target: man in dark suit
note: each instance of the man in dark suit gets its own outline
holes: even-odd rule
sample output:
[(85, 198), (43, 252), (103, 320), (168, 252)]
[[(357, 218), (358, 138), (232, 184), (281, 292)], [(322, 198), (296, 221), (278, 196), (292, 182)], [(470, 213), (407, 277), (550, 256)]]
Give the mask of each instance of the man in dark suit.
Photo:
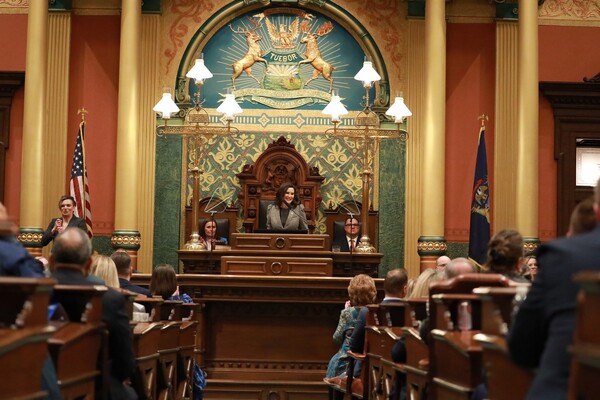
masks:
[(341, 252), (354, 252), (354, 250), (357, 246), (359, 242), (360, 238), (360, 224), (358, 219), (351, 217), (346, 220), (344, 225), (345, 237), (339, 238), (334, 242), (334, 246), (338, 246)]
[(152, 297), (151, 292), (147, 289), (131, 283), (130, 280), (132, 274), (131, 265), (131, 258), (127, 252), (123, 250), (117, 250), (110, 256), (116, 266), (120, 287), (120, 288), (144, 295), (148, 297)]
[[(537, 373), (528, 394), (527, 399), (561, 400), (566, 398), (571, 361), (568, 349), (573, 339), (576, 317), (576, 299), (579, 288), (572, 280), (574, 273), (585, 270), (600, 270), (600, 224), (595, 229), (587, 233), (559, 239), (541, 246), (538, 250), (537, 257), (539, 265), (539, 272), (519, 310), (513, 322), (507, 339), (511, 357), (520, 365), (530, 368), (537, 368)], [(596, 218), (600, 220), (600, 185), (597, 183), (594, 193), (594, 207)]]
[[(126, 300), (123, 294), (109, 288), (103, 296), (102, 303), (102, 318), (109, 333), (108, 349), (110, 368), (110, 399), (136, 399), (135, 392), (125, 383), (133, 376), (135, 369), (135, 359), (133, 353), (133, 343), (132, 334), (126, 309)], [(88, 236), (83, 230), (76, 228), (67, 228), (55, 238), (50, 259), (50, 264), (53, 276), (60, 284), (75, 285), (91, 285), (90, 281), (86, 279), (90, 269), (91, 261), (92, 246)]]

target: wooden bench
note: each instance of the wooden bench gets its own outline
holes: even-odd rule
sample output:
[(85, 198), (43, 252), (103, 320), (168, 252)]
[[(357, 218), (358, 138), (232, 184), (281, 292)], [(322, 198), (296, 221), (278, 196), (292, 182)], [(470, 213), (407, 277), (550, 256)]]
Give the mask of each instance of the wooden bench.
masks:
[[(535, 374), (530, 370), (521, 367), (512, 362), (509, 355), (505, 336), (508, 330), (512, 318), (513, 304), (514, 297), (518, 294), (523, 297), (527, 290), (526, 287), (480, 288), (474, 289), (474, 293), (480, 298), (482, 306), (482, 315), (481, 332), (473, 337), (481, 345), (483, 352), (483, 361), (486, 373), (488, 393), (490, 398), (502, 400), (525, 398)], [(510, 376), (510, 385), (505, 384)]]
[[(481, 382), (481, 347), (471, 339), (481, 327), (481, 304), (478, 298), (472, 294), (473, 289), (484, 286), (489, 287), (506, 287), (511, 284), (509, 279), (499, 274), (486, 274), (471, 273), (460, 275), (449, 280), (434, 282), (430, 288), (429, 310), (430, 316), (429, 361), (427, 380), (427, 396), (428, 400), (463, 399), (468, 399), (476, 385)], [(458, 316), (459, 305), (466, 300), (471, 308), (471, 329), (465, 334), (458, 333), (446, 334), (458, 328), (459, 323)], [(458, 363), (451, 368), (446, 359), (449, 354), (453, 356), (452, 362)], [(462, 368), (460, 376), (456, 375), (457, 368)], [(437, 363), (438, 358), (443, 359), (443, 363)], [(444, 354), (444, 358), (439, 357)]]
[(195, 363), (196, 337), (199, 334), (201, 305), (194, 303), (189, 303), (185, 304), (181, 304), (181, 312), (182, 324), (180, 329), (179, 342), (179, 350), (178, 354), (179, 360), (178, 365), (184, 368), (178, 375), (176, 394), (176, 398), (180, 399), (185, 398), (192, 398), (193, 382), (193, 367)]
[[(107, 358), (105, 350), (108, 345), (108, 334), (102, 321), (102, 297), (108, 289), (104, 286), (55, 285), (51, 301), (61, 304), (70, 320), (56, 323), (57, 330), (48, 341), (48, 347), (54, 363), (61, 393), (64, 400), (75, 399), (92, 399), (103, 390), (100, 385), (108, 384)], [(98, 379), (99, 384), (95, 386)]]
[(48, 394), (40, 388), (43, 366), (48, 356), (47, 343), (48, 337), (53, 334), (54, 328), (48, 325), (48, 307), (50, 294), (54, 285), (54, 280), (47, 278), (31, 278), (1, 277), (0, 282), (0, 336), (0, 392), (3, 398), (42, 399)]
[(600, 316), (597, 309), (600, 305), (600, 273), (593, 271), (584, 271), (576, 274), (574, 279), (581, 287), (577, 300), (576, 319), (576, 326), (573, 343), (570, 349), (572, 356), (571, 374), (569, 384), (568, 398), (575, 400), (583, 399), (584, 400), (597, 398), (600, 388), (600, 330)]

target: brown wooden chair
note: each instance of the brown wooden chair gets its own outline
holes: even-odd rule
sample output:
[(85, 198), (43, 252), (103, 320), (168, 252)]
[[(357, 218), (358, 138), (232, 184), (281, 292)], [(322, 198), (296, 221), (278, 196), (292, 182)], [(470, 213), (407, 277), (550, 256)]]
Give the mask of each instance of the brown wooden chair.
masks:
[(104, 358), (103, 346), (107, 345), (107, 332), (102, 321), (102, 297), (108, 288), (100, 286), (56, 285), (53, 292), (52, 299), (60, 304), (65, 310), (69, 318), (68, 322), (59, 324), (59, 328), (48, 340), (48, 347), (54, 363), (61, 393), (64, 399), (94, 399), (97, 391), (102, 394), (102, 389), (96, 387), (97, 379), (100, 384), (108, 382), (107, 373), (107, 362)]
[[(513, 300), (518, 291), (523, 292), (527, 288), (521, 289), (514, 287), (483, 287), (472, 290), (481, 300), (482, 310), (481, 333), (474, 336), (475, 341), (483, 348), (483, 361), (486, 373), (488, 393), (491, 399), (505, 400), (521, 398), (525, 398), (535, 374), (530, 370), (521, 367), (512, 362), (508, 353), (505, 336), (511, 323), (513, 308)], [(510, 377), (510, 385), (506, 385), (506, 377)]]
[[(134, 348), (134, 354), (136, 358), (138, 371), (138, 376), (140, 380), (137, 384), (138, 397), (150, 400), (156, 399), (157, 388), (159, 389), (157, 381), (160, 369), (159, 364), (159, 346), (162, 323), (158, 322), (141, 322), (136, 324), (133, 330)], [(168, 387), (167, 382), (161, 380), (160, 390), (164, 390)]]
[[(483, 274), (471, 273), (458, 276), (449, 280), (435, 282), (430, 286), (429, 317), (431, 330), (429, 342), (429, 358), (427, 392), (427, 399), (440, 400), (447, 398), (452, 399), (466, 399), (481, 380), (482, 371), (481, 348), (472, 338), (481, 328), (481, 304), (478, 297), (472, 294), (473, 289), (484, 286), (489, 287), (506, 287), (511, 285), (511, 280), (499, 274)], [(459, 327), (458, 312), (461, 303), (467, 301), (471, 309), (471, 329), (467, 333), (451, 332)], [(452, 353), (457, 365), (453, 368), (448, 368), (449, 364), (440, 354)], [(462, 368), (460, 376), (455, 375), (458, 367)], [(437, 363), (439, 359), (445, 361)]]
[(48, 337), (53, 334), (54, 328), (48, 325), (48, 311), (49, 297), (55, 282), (48, 278), (31, 278), (1, 277), (0, 282), (0, 349), (0, 392), (2, 398), (39, 399), (44, 398), (47, 394), (40, 386), (43, 365), (48, 356), (47, 343)]
[(600, 388), (600, 334), (598, 330), (600, 323), (600, 317), (597, 310), (600, 305), (600, 273), (593, 271), (586, 271), (575, 274), (574, 281), (582, 286), (577, 299), (576, 320), (576, 325), (573, 343), (570, 349), (572, 357), (571, 371), (568, 396), (569, 400), (585, 400), (597, 398)]
[(261, 213), (261, 206), (273, 201), (277, 190), (283, 183), (290, 182), (296, 186), (301, 203), (304, 207), (310, 232), (314, 231), (316, 223), (316, 214), (322, 200), (320, 189), (325, 178), (320, 175), (317, 167), (309, 167), (305, 159), (285, 137), (281, 136), (279, 139), (268, 145), (267, 149), (257, 158), (254, 164), (248, 164), (244, 166), (241, 172), (237, 174), (241, 188), (238, 198), (242, 202), (243, 214), (243, 225), (246, 232), (252, 232), (256, 229), (267, 227), (261, 225), (261, 221), (266, 221), (264, 213), (265, 207)]
[[(192, 397), (193, 381), (193, 368), (195, 360), (195, 354), (196, 336), (198, 333), (200, 310), (201, 304), (189, 303), (181, 305), (182, 324), (180, 329), (179, 340), (178, 367), (182, 367), (178, 370), (176, 398), (180, 399)], [(187, 315), (185, 318), (184, 313)]]

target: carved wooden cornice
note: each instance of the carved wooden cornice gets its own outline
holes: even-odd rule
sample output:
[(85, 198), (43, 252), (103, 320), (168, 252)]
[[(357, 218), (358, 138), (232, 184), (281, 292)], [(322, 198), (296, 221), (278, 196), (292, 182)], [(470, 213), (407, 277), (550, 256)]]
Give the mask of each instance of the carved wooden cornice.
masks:
[(584, 78), (584, 81), (579, 83), (575, 82), (540, 82), (540, 91), (550, 102), (554, 109), (567, 108), (600, 108), (600, 74), (590, 78)]
[(0, 72), (0, 98), (7, 98), (12, 100), (13, 95), (19, 88), (23, 86), (25, 79), (25, 72)]

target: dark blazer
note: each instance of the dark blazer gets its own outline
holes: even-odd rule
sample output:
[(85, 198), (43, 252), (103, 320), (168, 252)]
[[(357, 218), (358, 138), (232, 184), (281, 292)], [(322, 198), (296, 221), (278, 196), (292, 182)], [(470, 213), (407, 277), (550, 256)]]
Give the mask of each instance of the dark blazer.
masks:
[(13, 236), (0, 236), (0, 276), (38, 277), (43, 277), (44, 275), (42, 267)]
[[(334, 244), (339, 246), (341, 252), (350, 252), (350, 249), (349, 240), (347, 240), (347, 236), (345, 234), (343, 237), (335, 241)], [(360, 232), (355, 239), (355, 250), (360, 240)]]
[[(45, 246), (51, 242), (56, 237), (56, 233), (52, 233), (52, 229), (54, 228), (55, 221), (60, 218), (53, 218), (49, 224), (47, 228), (43, 234), (41, 241), (42, 246)], [(85, 220), (77, 217), (73, 216), (66, 227), (71, 228), (75, 227), (81, 229), (87, 233), (87, 226)]]
[[(126, 300), (124, 295), (111, 288), (103, 295), (102, 304), (102, 318), (106, 326), (109, 333), (109, 353), (111, 377), (113, 381), (121, 382), (132, 377), (134, 373), (136, 364), (133, 352), (133, 339), (128, 316), (126, 309)], [(69, 269), (60, 268), (60, 266), (54, 271), (53, 276), (59, 284), (76, 285), (90, 285), (90, 283), (80, 271)], [(123, 396), (114, 391), (126, 390), (118, 385), (111, 385), (112, 398), (122, 398)]]
[(119, 282), (120, 288), (124, 289), (147, 296), (148, 297), (152, 297), (152, 296), (151, 292), (147, 289), (137, 285), (133, 284), (128, 280), (123, 278), (119, 278)]
[(576, 299), (580, 287), (572, 281), (574, 273), (585, 270), (600, 270), (600, 226), (591, 232), (567, 238), (559, 239), (541, 246), (538, 251), (539, 274), (534, 281), (512, 324), (507, 338), (510, 354), (517, 363), (525, 367), (539, 368), (526, 399), (565, 399), (567, 395), (568, 381), (571, 358), (567, 350), (572, 341), (575, 327)]
[(282, 224), (280, 214), (280, 208), (272, 203), (267, 209), (267, 229), (286, 230), (308, 230), (306, 214), (305, 215), (304, 207), (301, 203), (296, 207), (290, 209), (285, 225)]

